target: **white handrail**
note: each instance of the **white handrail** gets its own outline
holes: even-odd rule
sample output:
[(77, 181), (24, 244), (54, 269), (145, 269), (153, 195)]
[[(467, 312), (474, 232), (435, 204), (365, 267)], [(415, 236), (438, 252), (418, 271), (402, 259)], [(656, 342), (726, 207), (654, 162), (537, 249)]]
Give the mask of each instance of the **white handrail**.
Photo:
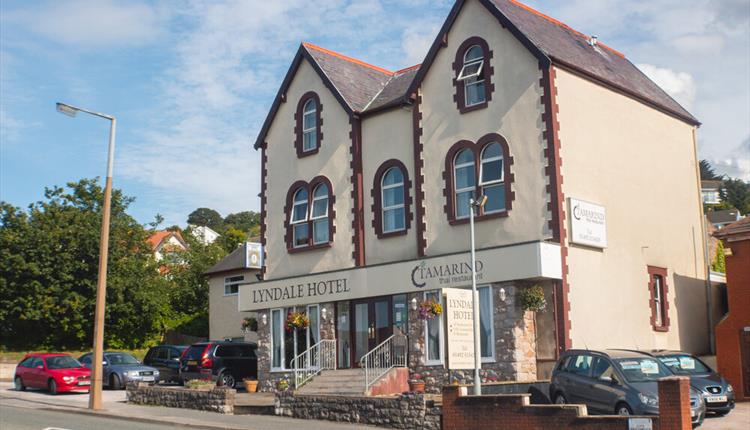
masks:
[(295, 380), (295, 389), (299, 388), (322, 370), (336, 370), (336, 340), (322, 340), (295, 357), (292, 362)]
[(394, 334), (388, 338), (366, 354), (361, 357), (359, 366), (365, 370), (365, 392), (379, 379), (394, 367), (406, 367), (407, 351), (408, 342), (406, 336), (402, 334)]

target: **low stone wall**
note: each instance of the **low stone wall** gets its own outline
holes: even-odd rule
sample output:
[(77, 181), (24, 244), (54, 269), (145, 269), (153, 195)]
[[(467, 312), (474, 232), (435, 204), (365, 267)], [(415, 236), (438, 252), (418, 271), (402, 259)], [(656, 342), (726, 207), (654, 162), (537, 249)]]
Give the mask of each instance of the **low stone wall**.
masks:
[[(543, 381), (513, 382), (503, 382), (482, 384), (482, 395), (503, 394), (530, 394), (530, 404), (547, 404), (551, 403), (549, 397), (549, 387), (550, 383), (547, 379)], [(473, 390), (473, 385), (467, 387), (470, 394)]]
[(433, 401), (425, 399), (423, 394), (412, 393), (389, 397), (359, 397), (337, 396), (303, 395), (288, 393), (279, 393), (276, 397), (276, 415), (305, 419), (314, 419), (374, 425), (388, 428), (410, 430), (440, 430), (442, 411), (440, 406)]
[(234, 410), (236, 390), (224, 387), (214, 387), (210, 389), (189, 389), (181, 387), (172, 387), (150, 386), (143, 384), (131, 383), (126, 386), (127, 403), (171, 407), (209, 411), (225, 414), (233, 414)]

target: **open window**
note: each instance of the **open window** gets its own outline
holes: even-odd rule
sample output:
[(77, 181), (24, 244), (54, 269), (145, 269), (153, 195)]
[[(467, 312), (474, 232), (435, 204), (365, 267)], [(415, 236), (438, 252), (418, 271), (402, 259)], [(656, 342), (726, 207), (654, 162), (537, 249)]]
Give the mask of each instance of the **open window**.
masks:
[(454, 98), (461, 113), (465, 113), (476, 109), (480, 109), (487, 106), (494, 88), (491, 83), (492, 69), (490, 62), (492, 54), (486, 41), (478, 37), (471, 37), (462, 43), (457, 50), (453, 66), (455, 74), (454, 83), (456, 90)]

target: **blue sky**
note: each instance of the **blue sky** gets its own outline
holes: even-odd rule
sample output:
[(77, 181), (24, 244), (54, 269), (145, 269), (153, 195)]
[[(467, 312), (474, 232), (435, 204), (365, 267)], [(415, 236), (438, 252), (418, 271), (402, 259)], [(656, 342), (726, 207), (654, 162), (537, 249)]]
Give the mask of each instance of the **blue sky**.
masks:
[[(159, 212), (168, 224), (184, 225), (187, 214), (197, 207), (211, 207), (223, 214), (259, 208), (259, 156), (251, 146), (300, 41), (308, 41), (392, 70), (420, 63), (453, 2), (436, 0), (204, 1), (1, 1), (0, 6), (0, 198), (21, 207), (42, 198), (44, 187), (105, 174), (108, 121), (91, 117), (66, 118), (53, 109), (57, 100), (116, 115), (118, 119), (115, 185), (138, 199), (130, 209), (140, 222), (147, 223)], [(745, 0), (571, 0), (566, 2), (547, 0), (526, 3), (622, 51), (704, 123), (698, 132), (700, 156), (714, 161), (718, 171), (750, 181), (750, 4)]]

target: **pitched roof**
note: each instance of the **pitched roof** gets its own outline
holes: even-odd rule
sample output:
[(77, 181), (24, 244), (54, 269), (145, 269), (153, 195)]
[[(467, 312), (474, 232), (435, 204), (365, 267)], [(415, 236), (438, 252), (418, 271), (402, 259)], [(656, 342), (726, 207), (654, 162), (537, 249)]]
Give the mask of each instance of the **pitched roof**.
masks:
[(146, 240), (151, 246), (153, 250), (156, 250), (159, 246), (162, 243), (170, 237), (175, 236), (181, 244), (185, 245), (185, 242), (181, 235), (179, 231), (174, 231), (165, 230), (161, 231), (156, 231)]
[[(644, 74), (621, 53), (598, 41), (593, 47), (589, 42), (590, 37), (515, 0), (479, 0), (495, 17), (537, 57), (544, 67), (551, 63), (582, 75), (693, 125), (700, 125), (699, 121)], [(307, 59), (346, 111), (350, 114), (366, 114), (402, 104), (410, 104), (410, 98), (426, 75), (432, 62), (443, 45), (443, 41), (466, 0), (457, 0), (422, 64), (394, 72), (309, 43), (302, 43), (283, 81), (254, 145), (257, 150), (262, 146), (271, 123), (301, 61)]]
[(250, 270), (260, 270), (258, 269), (248, 269), (246, 266), (245, 253), (246, 255), (246, 244), (242, 244), (229, 254), (210, 268), (204, 272), (204, 275), (208, 275), (228, 271), (245, 269)]
[(750, 236), (750, 217), (746, 217), (742, 219), (725, 226), (713, 235), (719, 238), (726, 238), (731, 236), (746, 235)]
[(739, 210), (735, 209), (725, 209), (721, 210), (716, 210), (707, 212), (707, 216), (709, 220), (712, 224), (718, 224), (732, 222), (737, 221), (740, 215)]

